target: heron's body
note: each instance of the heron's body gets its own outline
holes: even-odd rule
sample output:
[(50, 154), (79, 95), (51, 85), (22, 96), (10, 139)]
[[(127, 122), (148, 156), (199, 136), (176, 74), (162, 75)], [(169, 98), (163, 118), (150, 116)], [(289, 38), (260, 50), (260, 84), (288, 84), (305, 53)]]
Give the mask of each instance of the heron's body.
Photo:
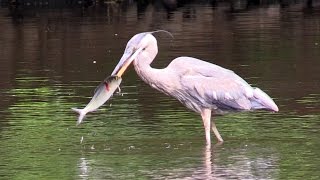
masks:
[(253, 88), (244, 80), (232, 71), (221, 67), (217, 65), (194, 58), (190, 57), (179, 57), (173, 60), (166, 68), (160, 69), (151, 68), (151, 64), (158, 52), (157, 42), (154, 36), (150, 33), (141, 33), (134, 36), (128, 43), (125, 52), (116, 68), (112, 74), (120, 76), (129, 64), (133, 61), (135, 70), (142, 80), (156, 89), (164, 93), (177, 99), (188, 108), (200, 114), (202, 118), (205, 129), (207, 145), (211, 143), (210, 134), (211, 127), (218, 140), (223, 141), (216, 127), (214, 121), (211, 125), (211, 112), (218, 113), (226, 111), (245, 111), (259, 109), (264, 109), (272, 111), (278, 111), (278, 107), (269, 96), (258, 88)]
[[(272, 110), (276, 108), (272, 102), (264, 102), (263, 99), (259, 98), (259, 92), (262, 97), (260, 89), (251, 87), (248, 83), (232, 71), (210, 63), (191, 57), (180, 57), (173, 60), (165, 69), (155, 69), (150, 66), (143, 63), (139, 63), (139, 58), (134, 62), (135, 68), (138, 74), (143, 80), (154, 88), (170, 96), (174, 97), (187, 107), (192, 110), (199, 113), (205, 108), (213, 110), (214, 113), (220, 113), (226, 111), (236, 111), (260, 109), (268, 109)], [(139, 70), (144, 68), (144, 71)], [(146, 62), (143, 59), (142, 62)]]

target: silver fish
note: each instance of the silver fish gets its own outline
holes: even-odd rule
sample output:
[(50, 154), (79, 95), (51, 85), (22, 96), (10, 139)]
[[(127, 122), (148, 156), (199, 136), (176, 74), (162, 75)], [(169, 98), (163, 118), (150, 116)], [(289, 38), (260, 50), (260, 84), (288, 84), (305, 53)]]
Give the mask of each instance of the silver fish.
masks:
[(78, 113), (79, 113), (77, 124), (78, 125), (82, 122), (86, 114), (88, 113), (96, 110), (101, 106), (112, 96), (116, 89), (119, 89), (120, 90), (119, 86), (122, 80), (122, 78), (118, 76), (114, 75), (115, 76), (110, 76), (105, 79), (95, 90), (94, 95), (90, 101), (85, 108), (81, 109), (73, 108), (71, 109)]

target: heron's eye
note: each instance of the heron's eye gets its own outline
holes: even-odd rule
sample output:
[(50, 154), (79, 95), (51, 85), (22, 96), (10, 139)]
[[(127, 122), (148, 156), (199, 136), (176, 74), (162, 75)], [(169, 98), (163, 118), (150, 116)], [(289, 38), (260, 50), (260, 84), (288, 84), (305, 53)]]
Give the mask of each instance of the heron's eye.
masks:
[(146, 50), (146, 46), (145, 48), (142, 49), (145, 50)]

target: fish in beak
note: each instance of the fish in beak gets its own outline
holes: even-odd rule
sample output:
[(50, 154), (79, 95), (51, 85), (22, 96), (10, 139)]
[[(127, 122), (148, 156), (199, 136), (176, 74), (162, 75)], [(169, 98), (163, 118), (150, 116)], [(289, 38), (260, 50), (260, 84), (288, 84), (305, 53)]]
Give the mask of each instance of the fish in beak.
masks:
[(78, 113), (79, 113), (77, 124), (78, 125), (82, 122), (86, 114), (88, 113), (96, 110), (101, 106), (112, 96), (115, 91), (119, 86), (122, 80), (122, 78), (114, 75), (115, 76), (110, 76), (105, 79), (96, 89), (92, 98), (85, 108), (81, 109), (73, 108), (71, 109)]
[(145, 37), (146, 33), (141, 33), (136, 35), (128, 42), (128, 43), (124, 53), (119, 62), (113, 71), (111, 75), (98, 86), (95, 91), (94, 95), (91, 100), (87, 105), (86, 107), (82, 109), (73, 108), (71, 109), (75, 111), (80, 114), (79, 115), (77, 123), (77, 125), (81, 123), (87, 113), (91, 112), (96, 110), (101, 106), (112, 96), (115, 91), (119, 86), (122, 80), (121, 76), (122, 76), (125, 71), (128, 67), (133, 61), (140, 53), (143, 49), (142, 47), (138, 48), (134, 48), (134, 46), (131, 46), (131, 43), (135, 44), (135, 43), (139, 42)]
[(119, 62), (116, 66), (111, 75), (121, 77), (122, 75), (128, 67), (139, 54), (143, 49), (144, 48), (137, 48), (139, 49), (135, 49), (129, 50), (126, 49), (125, 53), (124, 53)]

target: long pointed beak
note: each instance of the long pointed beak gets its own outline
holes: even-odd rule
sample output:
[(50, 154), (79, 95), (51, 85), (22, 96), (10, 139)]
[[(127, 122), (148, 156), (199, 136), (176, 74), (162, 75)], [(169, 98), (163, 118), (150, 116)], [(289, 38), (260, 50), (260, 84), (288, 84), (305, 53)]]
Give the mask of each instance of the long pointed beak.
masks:
[(124, 53), (119, 62), (116, 66), (111, 75), (115, 75), (119, 77), (121, 77), (124, 72), (137, 56), (142, 50), (144, 48), (140, 48), (136, 50), (131, 53)]

